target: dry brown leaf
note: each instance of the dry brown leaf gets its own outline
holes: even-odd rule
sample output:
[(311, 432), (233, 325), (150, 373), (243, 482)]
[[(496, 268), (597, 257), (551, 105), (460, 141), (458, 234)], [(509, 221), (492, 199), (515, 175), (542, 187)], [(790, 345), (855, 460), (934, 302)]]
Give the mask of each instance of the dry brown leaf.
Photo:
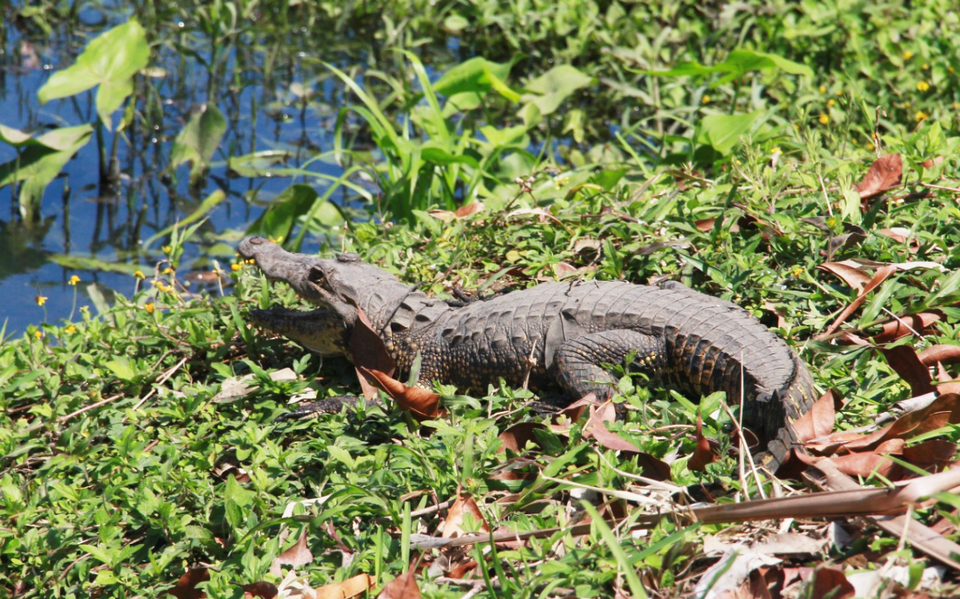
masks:
[(877, 159), (871, 166), (861, 183), (854, 186), (862, 200), (871, 198), (897, 186), (901, 183), (903, 169), (901, 156), (897, 154), (888, 154)]
[(827, 329), (824, 333), (817, 335), (816, 339), (820, 340), (831, 335), (844, 323), (846, 319), (866, 301), (867, 294), (879, 285), (896, 271), (895, 267), (891, 265), (885, 265), (878, 268), (874, 276), (860, 291), (857, 298), (848, 305), (831, 325)]
[(943, 156), (937, 156), (933, 158), (925, 160), (920, 164), (926, 169), (930, 169), (943, 163), (945, 159)]
[(257, 582), (245, 585), (239, 585), (244, 591), (244, 597), (248, 599), (258, 598), (259, 599), (273, 599), (277, 597), (279, 592), (277, 587), (271, 583), (263, 581)]
[(849, 450), (868, 449), (873, 449), (887, 439), (894, 438), (908, 439), (915, 436), (941, 428), (946, 425), (960, 423), (960, 395), (951, 393), (940, 396), (935, 402), (923, 409), (905, 415), (899, 418), (891, 424), (874, 432), (843, 444), (844, 448)]
[(859, 291), (871, 280), (872, 276), (868, 273), (860, 269), (844, 263), (838, 262), (825, 262), (817, 266), (817, 268), (835, 275), (846, 283), (848, 287)]
[(504, 451), (508, 449), (516, 453), (521, 453), (529, 441), (537, 445), (535, 430), (542, 430), (546, 428), (542, 423), (528, 422), (523, 422), (514, 425), (502, 432), (498, 438), (503, 442), (499, 451)]
[(814, 579), (812, 588), (809, 596), (814, 597), (825, 597), (829, 596), (833, 599), (847, 599), (855, 597), (855, 590), (852, 584), (847, 580), (843, 571), (837, 568), (827, 567), (819, 567), (814, 572)]
[(830, 389), (820, 397), (809, 410), (794, 422), (794, 429), (800, 442), (805, 442), (822, 437), (831, 433), (834, 429), (836, 411), (842, 404), (842, 400), (834, 390)]
[(400, 408), (411, 412), (418, 419), (432, 419), (440, 416), (442, 412), (439, 407), (440, 396), (432, 391), (416, 387), (410, 387), (382, 372), (371, 368), (360, 367), (360, 371), (366, 375), (396, 401)]
[(869, 338), (873, 343), (887, 343), (915, 333), (921, 335), (929, 334), (929, 327), (942, 319), (943, 314), (935, 312), (925, 312), (901, 317), (893, 321), (884, 324), (882, 332), (875, 335)]
[(877, 233), (888, 237), (900, 243), (904, 243), (911, 237), (912, 233), (911, 229), (900, 227), (893, 227), (879, 230)]
[(281, 566), (287, 565), (293, 568), (311, 563), (314, 558), (307, 546), (307, 531), (305, 527), (302, 531), (297, 543), (276, 557), (271, 565), (270, 572), (282, 579)]
[(201, 582), (209, 581), (210, 578), (208, 568), (195, 568), (188, 571), (180, 577), (178, 581), (167, 593), (179, 599), (201, 599), (207, 596), (205, 592), (195, 587)]
[(363, 375), (363, 368), (379, 371), (389, 377), (395, 373), (395, 363), (387, 351), (383, 340), (373, 328), (364, 311), (358, 307), (358, 313), (353, 332), (349, 341), (349, 347), (362, 389), (364, 397), (369, 400), (374, 399), (378, 396), (377, 390)]
[(917, 356), (922, 363), (927, 366), (933, 366), (939, 363), (946, 365), (960, 363), (960, 346), (952, 345), (937, 345), (921, 351)]
[(605, 411), (602, 404), (599, 409), (595, 406), (590, 406), (590, 417), (587, 423), (584, 427), (583, 436), (585, 438), (593, 437), (599, 444), (605, 448), (619, 451), (638, 452), (639, 450), (634, 444), (611, 432), (605, 427), (604, 418), (609, 417), (603, 413), (607, 412)]
[(487, 523), (479, 509), (478, 505), (471, 495), (464, 493), (459, 493), (454, 503), (449, 509), (445, 520), (441, 538), (455, 538), (463, 535), (465, 532), (462, 527), (464, 520), (464, 515), (468, 513), (472, 515), (474, 522), (481, 524), (480, 529), (487, 533), (490, 529)]
[(474, 202), (460, 207), (453, 213), (459, 218), (464, 218), (471, 215), (485, 210), (485, 204), (481, 202)]
[(906, 382), (910, 385), (914, 397), (934, 391), (928, 367), (922, 363), (912, 346), (901, 345), (887, 348), (878, 348), (885, 358), (892, 369)]
[(702, 416), (698, 414), (696, 425), (696, 446), (693, 454), (688, 461), (688, 468), (693, 471), (703, 472), (708, 464), (712, 463), (718, 459), (711, 447), (709, 440), (703, 435), (702, 426)]
[(360, 574), (341, 582), (327, 585), (316, 589), (316, 599), (347, 599), (361, 594), (372, 588), (375, 583), (374, 578), (367, 574)]
[(420, 599), (421, 595), (413, 572), (408, 571), (386, 584), (383, 589), (377, 597), (377, 599)]

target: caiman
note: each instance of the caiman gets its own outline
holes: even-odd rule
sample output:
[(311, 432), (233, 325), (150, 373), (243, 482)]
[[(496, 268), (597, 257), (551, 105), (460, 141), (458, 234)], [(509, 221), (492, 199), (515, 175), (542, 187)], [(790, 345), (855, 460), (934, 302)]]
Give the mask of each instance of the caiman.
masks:
[(489, 385), (501, 382), (518, 387), (527, 382), (533, 391), (557, 388), (571, 401), (592, 392), (602, 399), (611, 396), (617, 381), (607, 366), (624, 363), (632, 353), (631, 371), (639, 371), (694, 398), (723, 390), (731, 404), (743, 403), (742, 423), (768, 445), (772, 468), (784, 462), (795, 439), (792, 422), (810, 407), (816, 396), (811, 376), (803, 362), (783, 341), (738, 305), (696, 292), (674, 281), (653, 286), (601, 281), (544, 284), (461, 305), (431, 297), (351, 253), (330, 260), (289, 252), (260, 237), (242, 240), (239, 254), (253, 259), (268, 279), (288, 282), (301, 297), (320, 307), (312, 313), (280, 309), (251, 311), (252, 320), (319, 353), (350, 355), (347, 347), (360, 308), (382, 340), (401, 377), (405, 377), (420, 356), (419, 383), (438, 381), (468, 391), (485, 392)]

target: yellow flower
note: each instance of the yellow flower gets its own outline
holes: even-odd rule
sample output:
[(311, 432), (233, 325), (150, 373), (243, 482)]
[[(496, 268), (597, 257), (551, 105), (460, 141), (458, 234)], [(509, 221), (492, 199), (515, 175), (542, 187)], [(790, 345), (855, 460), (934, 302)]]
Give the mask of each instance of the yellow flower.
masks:
[(830, 120), (829, 116), (825, 114), (820, 114), (818, 120), (821, 125), (825, 125), (829, 124)]
[(875, 148), (874, 144), (872, 142), (867, 144), (866, 149), (869, 151), (873, 151)]
[(77, 333), (76, 332), (77, 330), (75, 326), (71, 325), (67, 327), (66, 327), (64, 331), (69, 334)]
[(909, 60), (912, 58), (913, 54), (911, 51), (904, 51), (902, 55), (903, 60)]
[(921, 81), (916, 84), (917, 91), (924, 92), (928, 90), (929, 90), (930, 86), (929, 85), (926, 81)]
[(141, 280), (145, 278), (145, 277), (144, 273), (140, 270), (136, 270), (133, 274), (134, 277)]
[(929, 70), (929, 64), (925, 63), (921, 66), (922, 70)]
[(69, 286), (76, 286), (78, 282), (79, 283), (81, 279), (76, 275), (72, 275), (68, 281)]
[(172, 251), (172, 247), (170, 245), (166, 245), (162, 247), (162, 250), (164, 253), (169, 255)]
[(835, 100), (831, 98), (827, 101), (826, 105), (828, 108), (834, 106), (836, 102), (835, 101)]
[(704, 95), (701, 100), (702, 104), (709, 104), (711, 101), (711, 97), (708, 95)]
[(930, 116), (922, 110), (918, 110), (915, 114), (914, 117), (917, 122), (925, 120)]
[(170, 274), (174, 271), (173, 270), (172, 268), (168, 266), (161, 272), (164, 274)]
[(144, 305), (143, 308), (148, 314), (150, 314), (154, 313), (155, 308), (155, 304), (153, 302), (149, 302)]
[(843, 91), (841, 90), (837, 90), (836, 93), (837, 96), (841, 96), (843, 95)]
[(35, 297), (35, 301), (38, 306), (44, 306), (47, 301), (49, 298), (45, 296), (39, 294)]
[(779, 147), (775, 147), (771, 149), (771, 155), (781, 154), (781, 150)]
[(560, 175), (554, 178), (555, 188), (559, 190), (568, 184), (571, 178), (567, 175)]
[(805, 271), (804, 270), (801, 266), (798, 265), (793, 268), (792, 273), (792, 277), (796, 278), (800, 277)]
[(241, 270), (242, 266), (242, 265), (237, 263), (233, 263), (232, 265), (231, 263), (231, 269), (233, 272), (237, 272)]
[(43, 333), (41, 330), (37, 329), (34, 333), (34, 337), (37, 339), (41, 339), (43, 337)]
[(820, 94), (824, 94), (828, 91), (827, 90), (826, 86), (822, 85), (821, 85), (818, 90)]

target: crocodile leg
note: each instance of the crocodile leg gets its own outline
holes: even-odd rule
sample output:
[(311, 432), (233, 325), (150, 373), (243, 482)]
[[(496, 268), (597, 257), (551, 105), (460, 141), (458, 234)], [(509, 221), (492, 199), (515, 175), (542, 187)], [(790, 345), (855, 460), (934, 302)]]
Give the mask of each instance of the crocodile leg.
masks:
[(615, 329), (582, 335), (566, 341), (558, 348), (554, 360), (561, 386), (573, 397), (578, 398), (592, 392), (602, 399), (610, 396), (618, 380), (603, 366), (623, 364), (630, 353), (635, 351), (635, 357), (630, 367), (631, 371), (646, 374), (652, 378), (661, 378), (666, 367), (666, 353), (662, 338), (625, 329)]

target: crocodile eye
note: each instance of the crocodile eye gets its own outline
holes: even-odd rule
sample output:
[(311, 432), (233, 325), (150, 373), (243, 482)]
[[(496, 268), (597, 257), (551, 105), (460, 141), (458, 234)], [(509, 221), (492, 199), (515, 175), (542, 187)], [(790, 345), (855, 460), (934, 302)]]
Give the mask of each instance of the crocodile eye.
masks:
[(318, 269), (313, 269), (310, 274), (309, 280), (319, 287), (324, 288), (328, 288), (327, 281), (325, 276), (323, 272)]

